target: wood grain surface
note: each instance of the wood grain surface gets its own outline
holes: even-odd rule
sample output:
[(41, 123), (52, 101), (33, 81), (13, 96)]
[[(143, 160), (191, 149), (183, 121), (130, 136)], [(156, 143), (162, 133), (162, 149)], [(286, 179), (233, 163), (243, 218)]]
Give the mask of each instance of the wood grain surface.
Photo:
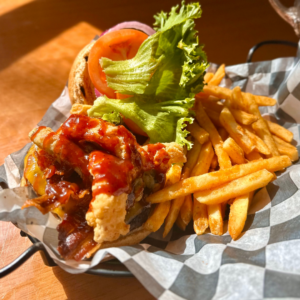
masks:
[[(161, 10), (167, 10), (180, 1), (162, 0), (143, 1), (139, 0), (87, 0), (83, 1), (51, 0), (36, 1), (26, 0), (0, 0), (0, 163), (4, 163), (4, 158), (10, 153), (22, 148), (28, 141), (28, 133), (40, 120), (51, 103), (58, 97), (64, 86), (73, 61), (80, 49), (90, 41), (96, 34), (120, 22), (128, 20), (137, 20), (151, 25), (153, 21), (152, 15)], [(202, 0), (201, 4), (203, 9), (203, 17), (197, 23), (200, 39), (204, 45), (210, 61), (229, 65), (245, 62), (248, 51), (252, 46), (264, 40), (281, 39), (298, 42), (293, 30), (273, 10), (267, 0)], [(135, 278), (111, 278), (88, 275), (71, 275), (57, 267), (51, 268), (44, 265), (39, 253), (37, 253), (15, 272), (0, 280), (0, 299), (154, 299)], [(0, 222), (0, 268), (6, 265), (23, 252), (31, 244), (29, 240), (20, 236), (19, 230), (9, 223)], [(295, 49), (282, 46), (268, 46), (259, 50), (254, 57), (255, 61), (271, 59), (278, 57), (295, 55)], [(290, 5), (295, 1), (284, 0), (283, 4)]]

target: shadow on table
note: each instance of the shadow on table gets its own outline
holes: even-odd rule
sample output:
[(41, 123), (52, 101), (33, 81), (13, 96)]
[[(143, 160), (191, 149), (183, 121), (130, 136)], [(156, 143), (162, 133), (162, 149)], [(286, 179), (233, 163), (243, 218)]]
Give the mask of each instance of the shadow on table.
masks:
[(61, 283), (64, 289), (67, 299), (74, 300), (78, 299), (79, 300), (86, 299), (84, 300), (97, 299), (105, 300), (112, 299), (136, 299), (151, 300), (155, 298), (134, 278), (116, 278), (82, 274), (76, 275), (70, 274), (58, 267), (53, 267), (53, 273)]
[(46, 0), (42, 1), (34, 1), (14, 9), (1, 15), (1, 7), (0, 11), (0, 70), (7, 67), (20, 57), (42, 45), (69, 28), (80, 22), (86, 22), (102, 30), (107, 29), (125, 20), (138, 20), (147, 24), (152, 25), (154, 20), (152, 16), (157, 12), (161, 10), (169, 10), (171, 6), (179, 2), (175, 0), (167, 0), (163, 1), (157, 0), (153, 0), (148, 4), (143, 1), (137, 0), (126, 1), (122, 0), (112, 0), (108, 1), (94, 0), (87, 0), (83, 1), (79, 0), (68, 1), (64, 0)]

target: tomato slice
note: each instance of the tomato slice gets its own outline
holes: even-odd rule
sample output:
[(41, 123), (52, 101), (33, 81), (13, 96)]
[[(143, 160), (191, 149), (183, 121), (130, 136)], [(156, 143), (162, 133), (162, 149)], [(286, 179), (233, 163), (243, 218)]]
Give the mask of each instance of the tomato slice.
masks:
[[(106, 76), (99, 62), (100, 58), (105, 57), (115, 61), (125, 60), (133, 58), (136, 54), (140, 46), (148, 36), (148, 35), (140, 31), (132, 29), (122, 29), (105, 34), (96, 41), (90, 52), (88, 63), (88, 69), (90, 78), (95, 87), (100, 93), (104, 94), (108, 97), (114, 99), (114, 98), (123, 99), (129, 97), (129, 96), (117, 93), (111, 88), (107, 86)], [(131, 120), (123, 117), (123, 120), (132, 132), (146, 136), (148, 135), (142, 130)]]
[(101, 93), (105, 95), (110, 98), (116, 98), (115, 91), (111, 88), (107, 86), (106, 76), (101, 67), (100, 62), (99, 63), (100, 58), (105, 57), (115, 61), (125, 60), (133, 58), (136, 54), (140, 46), (143, 42), (148, 36), (148, 35), (140, 31), (132, 29), (124, 29), (111, 32), (104, 35), (97, 40), (92, 48), (89, 56), (88, 65), (89, 75), (92, 82), (96, 89)]

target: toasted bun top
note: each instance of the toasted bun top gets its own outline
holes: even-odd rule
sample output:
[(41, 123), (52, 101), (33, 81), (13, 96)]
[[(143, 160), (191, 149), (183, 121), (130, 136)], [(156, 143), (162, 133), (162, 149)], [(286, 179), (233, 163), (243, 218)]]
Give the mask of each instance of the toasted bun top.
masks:
[(78, 103), (79, 104), (87, 104), (92, 105), (95, 99), (97, 98), (95, 92), (94, 87), (90, 79), (88, 71), (88, 62), (90, 51), (96, 41), (93, 41), (83, 48), (77, 56), (70, 71), (68, 85), (70, 99), (72, 104)]

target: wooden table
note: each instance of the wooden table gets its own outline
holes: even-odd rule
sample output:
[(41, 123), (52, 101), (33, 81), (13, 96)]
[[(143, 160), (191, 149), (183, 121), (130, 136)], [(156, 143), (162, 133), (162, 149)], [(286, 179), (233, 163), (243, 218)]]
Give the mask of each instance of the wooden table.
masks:
[[(63, 88), (73, 61), (80, 49), (98, 33), (120, 22), (127, 20), (137, 20), (151, 25), (153, 21), (152, 15), (161, 10), (169, 10), (171, 6), (179, 2), (170, 0), (161, 1), (121, 0), (87, 0), (83, 1), (49, 0), (40, 1), (24, 0), (0, 0), (0, 164), (8, 154), (21, 148), (28, 142), (27, 134), (42, 117), (48, 107), (59, 95)], [(272, 9), (267, 0), (238, 1), (202, 0), (203, 16), (197, 23), (200, 39), (205, 45), (209, 60), (218, 63), (235, 64), (245, 62), (249, 48), (262, 40), (281, 39), (297, 41), (293, 31)], [(39, 254), (35, 255), (16, 271), (0, 281), (0, 299), (154, 299), (135, 278), (110, 278), (87, 275), (70, 275), (57, 267), (49, 268), (44, 265)], [(19, 232), (12, 224), (0, 222), (0, 268), (9, 263), (31, 245), (28, 239), (20, 237)], [(295, 55), (295, 49), (281, 46), (269, 46), (258, 51), (253, 59), (262, 60)], [(293, 0), (285, 0), (285, 5), (292, 5)]]

